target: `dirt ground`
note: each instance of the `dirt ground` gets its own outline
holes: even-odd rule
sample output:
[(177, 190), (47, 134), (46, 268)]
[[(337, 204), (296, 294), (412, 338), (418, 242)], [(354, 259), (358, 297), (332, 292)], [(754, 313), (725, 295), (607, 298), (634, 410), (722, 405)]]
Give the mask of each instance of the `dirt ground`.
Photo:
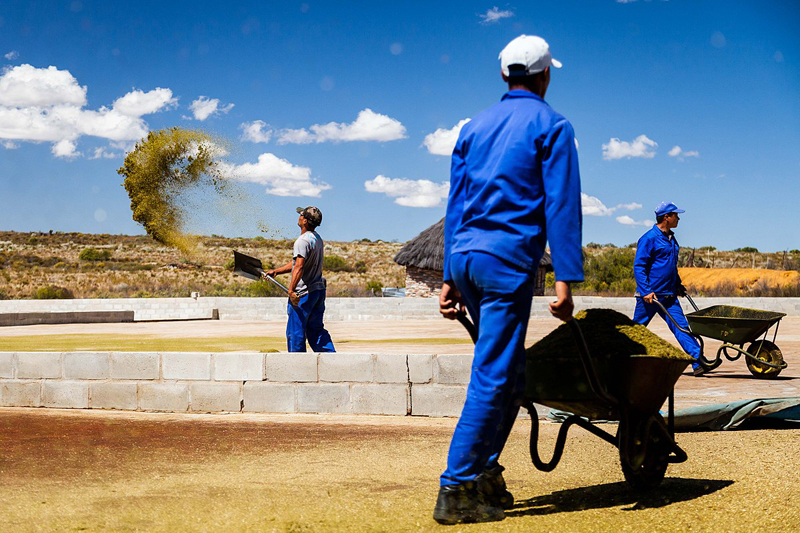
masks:
[[(760, 430), (679, 434), (677, 440), (689, 454), (688, 462), (670, 466), (663, 486), (651, 494), (633, 494), (624, 482), (615, 448), (579, 429), (572, 429), (561, 464), (551, 473), (540, 473), (531, 466), (527, 453), (528, 421), (518, 422), (503, 456), (508, 484), (518, 501), (504, 522), (444, 528), (430, 518), (454, 423), (453, 419), (271, 415), (189, 415), (0, 408), (0, 531), (270, 531), (283, 532), (350, 531), (636, 531), (798, 531), (800, 514), (796, 502), (800, 489), (795, 450), (798, 430)], [(548, 455), (558, 426), (546, 422), (542, 429), (542, 447)]]

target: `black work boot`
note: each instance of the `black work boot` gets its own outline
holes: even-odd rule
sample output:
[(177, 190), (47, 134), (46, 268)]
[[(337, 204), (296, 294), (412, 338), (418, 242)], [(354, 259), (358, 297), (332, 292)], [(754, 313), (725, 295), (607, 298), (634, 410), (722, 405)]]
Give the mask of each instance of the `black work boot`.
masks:
[(478, 491), (484, 498), (488, 504), (497, 507), (507, 510), (512, 508), (514, 503), (514, 497), (507, 489), (502, 473), (504, 469), (501, 465), (487, 470), (475, 478)]
[(450, 525), (461, 523), (486, 522), (503, 520), (506, 516), (501, 508), (489, 505), (478, 491), (475, 483), (468, 483), (464, 484), (441, 486), (433, 514), (434, 520), (441, 524)]

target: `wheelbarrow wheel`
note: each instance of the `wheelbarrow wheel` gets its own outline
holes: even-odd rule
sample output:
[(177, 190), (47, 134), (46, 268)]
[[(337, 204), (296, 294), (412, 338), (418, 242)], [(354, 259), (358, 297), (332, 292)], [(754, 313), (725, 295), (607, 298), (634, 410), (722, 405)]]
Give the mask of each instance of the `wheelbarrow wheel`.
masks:
[(654, 420), (650, 423), (646, 420), (639, 419), (631, 423), (631, 419), (636, 417), (623, 416), (619, 428), (619, 438), (620, 462), (624, 477), (629, 486), (636, 491), (646, 491), (651, 490), (659, 486), (663, 480), (669, 463), (669, 450), (662, 433), (652, 426), (658, 423)]
[[(747, 352), (762, 361), (775, 365), (780, 365), (784, 363), (782, 353), (778, 347), (773, 343), (769, 341), (757, 341), (750, 344), (747, 350)], [(746, 363), (749, 370), (753, 376), (760, 378), (769, 379), (777, 377), (780, 373), (782, 369), (762, 364), (750, 357), (746, 357)]]

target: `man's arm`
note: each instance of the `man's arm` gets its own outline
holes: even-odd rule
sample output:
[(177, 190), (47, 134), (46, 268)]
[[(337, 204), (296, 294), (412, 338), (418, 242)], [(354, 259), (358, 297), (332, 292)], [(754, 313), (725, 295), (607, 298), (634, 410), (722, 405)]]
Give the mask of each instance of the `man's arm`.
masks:
[(451, 175), (450, 188), (444, 226), (444, 268), (442, 289), (440, 295), (440, 311), (444, 317), (453, 320), (463, 307), (463, 303), (459, 292), (452, 281), (452, 276), (450, 272), (450, 259), (454, 227), (461, 219), (463, 213), (465, 178), (465, 164), (461, 150), (463, 145), (459, 137), (453, 153), (451, 163)]
[(289, 288), (289, 295), (292, 305), (296, 306), (298, 304), (300, 297), (295, 292), (297, 285), (302, 277), (304, 269), (304, 257), (298, 255), (295, 259), (295, 263), (292, 272)]
[(646, 303), (651, 304), (656, 297), (652, 291), (648, 282), (648, 278), (647, 273), (651, 259), (652, 253), (652, 242), (646, 233), (637, 243), (636, 253), (633, 268), (635, 280), (641, 292), (641, 296)]
[(545, 194), (545, 208), (546, 228), (556, 280), (556, 301), (550, 304), (550, 312), (558, 319), (567, 320), (572, 316), (573, 304), (569, 283), (583, 281), (582, 226), (580, 180), (577, 150), (575, 144), (574, 133), (570, 124), (565, 120), (557, 124), (549, 133), (545, 142), (544, 156), (542, 160), (542, 177)]
[(275, 277), (277, 275), (288, 273), (292, 271), (292, 263), (291, 261), (280, 267), (270, 270), (264, 273), (265, 276)]

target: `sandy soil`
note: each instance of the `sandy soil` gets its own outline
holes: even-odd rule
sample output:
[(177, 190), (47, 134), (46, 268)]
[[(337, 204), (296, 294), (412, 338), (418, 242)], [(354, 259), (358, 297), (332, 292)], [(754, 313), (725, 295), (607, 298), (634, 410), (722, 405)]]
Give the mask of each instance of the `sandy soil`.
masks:
[[(430, 518), (454, 420), (416, 418), (228, 415), (166, 415), (0, 408), (0, 531), (444, 531)], [(796, 501), (800, 488), (793, 452), (798, 430), (761, 430), (678, 435), (678, 442), (689, 454), (688, 462), (670, 467), (664, 484), (653, 494), (633, 494), (624, 483), (615, 448), (578, 429), (571, 432), (561, 464), (552, 473), (540, 473), (531, 466), (527, 454), (528, 421), (519, 422), (503, 456), (507, 481), (518, 502), (503, 522), (453, 528), (449, 531), (798, 531), (800, 518)], [(550, 450), (558, 425), (543, 424), (543, 450)]]

